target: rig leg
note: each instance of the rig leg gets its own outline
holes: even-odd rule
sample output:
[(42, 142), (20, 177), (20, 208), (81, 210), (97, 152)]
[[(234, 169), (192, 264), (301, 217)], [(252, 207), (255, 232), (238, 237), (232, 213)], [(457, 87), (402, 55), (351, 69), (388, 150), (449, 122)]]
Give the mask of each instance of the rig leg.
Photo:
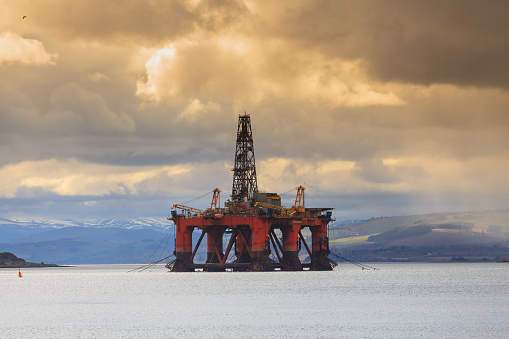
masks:
[[(236, 262), (239, 263), (251, 263), (251, 251), (249, 241), (251, 237), (251, 233), (250, 229), (241, 228), (237, 230), (237, 235), (235, 245), (235, 255), (237, 259)], [(241, 268), (237, 268), (235, 270), (240, 271), (244, 271), (247, 269)]]
[(317, 225), (310, 227), (312, 234), (312, 245), (311, 266), (311, 270), (320, 271), (332, 270), (333, 266), (328, 258), (328, 256), (330, 253), (328, 242), (327, 231), (327, 221), (323, 220), (319, 225)]
[(270, 248), (269, 241), (269, 232), (271, 228), (271, 224), (269, 220), (265, 218), (255, 218), (250, 226), (252, 235), (251, 246), (252, 253), (251, 258), (251, 265), (250, 270), (255, 271), (270, 271), (274, 269), (271, 264), (269, 257), (270, 252), (269, 249)]
[(194, 268), (191, 267), (192, 261), (192, 239), (193, 227), (189, 227), (183, 226), (178, 223), (176, 225), (176, 236), (175, 253), (176, 259), (172, 269), (173, 272), (187, 272), (194, 271)]
[[(222, 234), (223, 236), (223, 231), (219, 229), (211, 229), (207, 231), (207, 263), (220, 263), (224, 255), (223, 252), (223, 241)], [(208, 268), (207, 271), (212, 271), (217, 272), (226, 270), (223, 268)]]
[(299, 240), (299, 234), (301, 227), (301, 223), (293, 223), (287, 226), (281, 227), (281, 230), (283, 234), (283, 256), (282, 263), (285, 269), (293, 271), (302, 271), (303, 267), (298, 255), (299, 253), (299, 248), (298, 244)]

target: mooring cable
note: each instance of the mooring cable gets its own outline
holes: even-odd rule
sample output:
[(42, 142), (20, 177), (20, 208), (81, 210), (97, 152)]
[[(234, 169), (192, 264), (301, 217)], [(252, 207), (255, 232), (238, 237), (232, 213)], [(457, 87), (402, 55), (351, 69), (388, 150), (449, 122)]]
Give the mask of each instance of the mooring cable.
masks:
[(164, 247), (161, 252), (159, 259), (161, 260), (157, 261), (160, 262), (160, 261), (165, 259), (167, 258), (161, 259), (166, 250), (167, 247), (170, 240), (170, 236), (169, 236), (166, 241), (166, 243)]
[(155, 262), (150, 264), (143, 268), (139, 270), (139, 272), (143, 271), (147, 269), (151, 268), (162, 261), (167, 259), (173, 256), (173, 254), (170, 254), (170, 255)]
[(346, 261), (355, 265), (362, 268), (362, 269), (366, 269), (379, 270), (378, 268), (372, 267), (368, 265), (357, 262), (346, 258), (342, 257), (335, 253), (331, 252), (330, 254), (338, 258), (339, 259)]
[[(172, 227), (168, 228), (168, 232), (165, 236), (161, 241), (158, 246), (151, 255), (145, 262), (143, 265), (134, 269), (127, 271), (127, 273), (138, 270), (142, 271), (153, 266), (158, 263), (174, 255), (175, 254), (171, 254), (165, 258), (161, 258), (161, 257), (166, 249), (167, 246), (173, 232), (172, 231)], [(151, 263), (147, 263), (154, 255), (159, 249), (165, 240), (166, 240), (165, 246), (162, 250), (160, 255), (160, 259), (156, 261)]]
[[(170, 238), (171, 234), (171, 228), (169, 228), (167, 233), (160, 242), (156, 249), (154, 251), (151, 255), (145, 262), (144, 264), (147, 264), (148, 262), (154, 255), (159, 249), (162, 243), (166, 240), (166, 244)], [(161, 254), (161, 256), (163, 252), (164, 254), (164, 248)], [(168, 237), (168, 240), (165, 239)], [(166, 245), (165, 246), (166, 248)]]
[(162, 261), (167, 259), (174, 255), (175, 254), (170, 254), (170, 255), (155, 262), (143, 265), (134, 269), (130, 270), (125, 273), (127, 273), (131, 272), (136, 271), (140, 272), (149, 268), (161, 262)]

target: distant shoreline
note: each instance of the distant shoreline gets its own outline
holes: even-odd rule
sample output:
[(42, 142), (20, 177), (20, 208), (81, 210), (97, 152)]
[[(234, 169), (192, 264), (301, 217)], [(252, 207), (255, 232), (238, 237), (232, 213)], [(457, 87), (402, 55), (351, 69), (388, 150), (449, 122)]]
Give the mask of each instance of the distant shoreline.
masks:
[(34, 268), (57, 267), (71, 267), (69, 266), (62, 266), (55, 264), (46, 264), (42, 262), (40, 263), (28, 262), (21, 258), (19, 258), (15, 255), (9, 252), (0, 253), (0, 268), (18, 268), (18, 269), (27, 267)]
[(23, 266), (17, 265), (19, 266), (13, 265), (0, 265), (0, 269), (11, 268), (15, 269), (28, 268), (42, 268), (59, 267), (63, 268), (68, 267), (75, 267), (71, 265), (65, 265), (49, 264), (45, 264), (43, 265), (34, 263), (33, 265), (21, 265)]

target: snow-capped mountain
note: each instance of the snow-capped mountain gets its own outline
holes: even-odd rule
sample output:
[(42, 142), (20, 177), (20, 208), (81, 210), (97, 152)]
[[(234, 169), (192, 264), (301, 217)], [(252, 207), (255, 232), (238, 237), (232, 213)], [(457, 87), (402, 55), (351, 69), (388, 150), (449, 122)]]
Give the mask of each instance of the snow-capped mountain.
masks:
[(27, 236), (46, 231), (68, 227), (112, 228), (128, 229), (132, 230), (143, 229), (148, 229), (162, 233), (166, 233), (168, 229), (174, 226), (173, 222), (163, 218), (150, 217), (152, 218), (144, 218), (123, 220), (119, 219), (104, 219), (84, 220), (80, 221), (67, 219), (47, 220), (15, 220), (0, 218), (0, 243), (7, 242), (17, 238)]
[(153, 229), (161, 231), (173, 226), (173, 222), (168, 220), (165, 218), (160, 218), (153, 217), (149, 218), (129, 219), (128, 220), (116, 219), (98, 219), (84, 220), (80, 221), (68, 219), (44, 220), (15, 220), (0, 218), (0, 227), (5, 226), (11, 226), (41, 229), (71, 227), (89, 227), (104, 228), (109, 227), (135, 229), (146, 228)]

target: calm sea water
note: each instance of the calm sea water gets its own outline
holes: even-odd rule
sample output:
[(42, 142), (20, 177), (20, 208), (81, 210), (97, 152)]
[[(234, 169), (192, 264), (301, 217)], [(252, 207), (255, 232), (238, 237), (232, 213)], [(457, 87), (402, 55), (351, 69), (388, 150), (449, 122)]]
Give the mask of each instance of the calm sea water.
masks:
[(481, 264), (372, 264), (380, 270), (373, 271), (361, 270), (355, 266), (344, 264), (331, 272), (189, 273), (170, 273), (161, 265), (150, 271), (126, 273), (136, 266), (122, 265), (97, 265), (66, 268), (23, 269), (23, 278), (17, 278), (17, 270), (0, 269), (0, 338), (141, 338), (422, 338), (509, 338), (509, 264)]

